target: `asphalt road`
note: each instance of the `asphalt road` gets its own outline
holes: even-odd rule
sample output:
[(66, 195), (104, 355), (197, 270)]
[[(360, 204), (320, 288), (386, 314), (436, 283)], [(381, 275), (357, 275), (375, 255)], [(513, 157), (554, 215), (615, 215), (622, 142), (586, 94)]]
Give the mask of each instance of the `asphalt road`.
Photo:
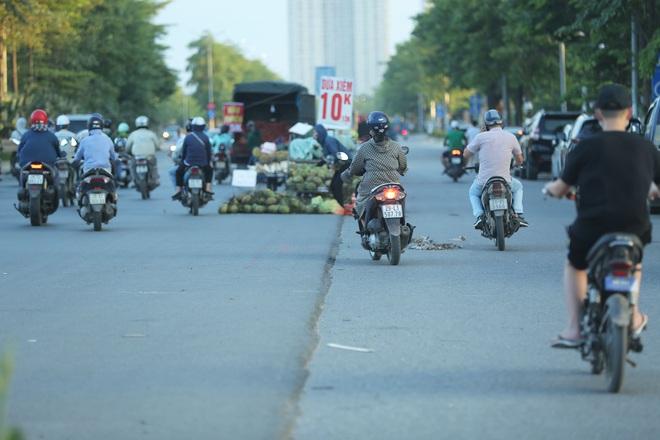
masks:
[[(541, 183), (526, 182), (526, 216), (532, 226), (511, 238), (503, 254), (473, 229), (467, 197), (470, 175), (455, 183), (440, 173), (439, 146), (424, 138), (410, 139), (410, 174), (403, 180), (409, 193), (408, 214), (418, 236), (427, 235), (439, 242), (462, 243), (463, 249), (443, 251), (407, 250), (399, 267), (373, 262), (360, 247), (353, 219), (330, 216), (216, 215), (217, 204), (232, 192), (226, 185), (216, 191), (216, 200), (195, 219), (168, 197), (172, 190), (167, 182), (146, 202), (133, 190), (122, 190), (118, 216), (100, 233), (95, 233), (70, 209), (60, 209), (43, 228), (33, 228), (10, 207), (15, 195), (14, 182), (0, 181), (0, 333), (0, 350), (11, 353), (15, 365), (8, 405), (9, 421), (32, 438), (55, 439), (219, 438), (246, 439), (364, 439), (657, 438), (660, 434), (660, 349), (654, 317), (660, 316), (660, 304), (653, 291), (660, 281), (659, 247), (655, 243), (647, 248), (641, 305), (652, 318), (637, 369), (628, 368), (622, 395), (604, 393), (604, 378), (591, 376), (576, 352), (551, 350), (548, 342), (563, 326), (561, 275), (565, 251), (564, 227), (574, 214), (570, 202), (544, 201), (540, 195)], [(370, 349), (359, 353), (327, 346), (331, 343)]]

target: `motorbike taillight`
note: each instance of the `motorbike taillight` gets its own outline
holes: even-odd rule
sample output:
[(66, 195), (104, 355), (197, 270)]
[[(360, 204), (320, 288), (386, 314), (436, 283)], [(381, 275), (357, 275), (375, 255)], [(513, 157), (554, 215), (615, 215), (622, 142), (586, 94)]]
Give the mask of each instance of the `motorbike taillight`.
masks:
[(376, 200), (383, 202), (389, 202), (401, 200), (405, 197), (405, 193), (394, 187), (389, 187), (391, 188), (386, 188), (375, 196)]
[(452, 156), (461, 156), (462, 153), (461, 150), (455, 149), (456, 150), (452, 150), (451, 153)]
[(503, 197), (504, 195), (504, 185), (500, 182), (494, 182), (491, 187), (491, 192), (493, 196), (499, 197)]
[(199, 175), (200, 171), (198, 168), (192, 168), (190, 172), (191, 175), (195, 175), (195, 176)]
[(105, 177), (91, 177), (89, 181), (91, 184), (95, 184), (97, 185), (102, 184), (100, 185), (105, 184), (109, 182), (109, 178)]
[(632, 263), (625, 261), (615, 261), (610, 264), (610, 270), (613, 276), (625, 277), (630, 275), (633, 267)]

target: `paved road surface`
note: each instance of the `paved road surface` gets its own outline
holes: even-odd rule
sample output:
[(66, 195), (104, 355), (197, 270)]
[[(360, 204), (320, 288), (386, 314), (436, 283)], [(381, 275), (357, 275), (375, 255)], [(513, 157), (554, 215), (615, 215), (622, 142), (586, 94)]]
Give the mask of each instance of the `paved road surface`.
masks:
[[(660, 353), (654, 317), (660, 316), (659, 303), (654, 291), (660, 282), (659, 245), (648, 247), (642, 303), (652, 318), (638, 369), (628, 368), (622, 395), (613, 396), (603, 392), (603, 379), (591, 376), (575, 352), (551, 351), (547, 343), (563, 326), (563, 306), (559, 282), (566, 247), (563, 229), (574, 213), (569, 202), (543, 201), (539, 194), (542, 183), (525, 183), (527, 216), (533, 226), (512, 237), (504, 254), (472, 230), (467, 197), (468, 177), (455, 184), (439, 173), (439, 147), (424, 138), (411, 139), (410, 174), (404, 182), (409, 192), (409, 215), (419, 234), (444, 243), (465, 235), (464, 249), (448, 251), (406, 251), (398, 268), (371, 261), (359, 245), (352, 219), (329, 216), (217, 216), (217, 201), (203, 209), (201, 217), (191, 218), (181, 206), (168, 200), (171, 189), (166, 183), (146, 202), (134, 190), (121, 191), (120, 213), (102, 233), (94, 233), (70, 209), (60, 209), (44, 228), (33, 228), (13, 210), (14, 186), (5, 179), (0, 187), (0, 243), (0, 349), (11, 351), (15, 364), (8, 418), (33, 438), (55, 439), (220, 438), (374, 439), (655, 438), (660, 432)], [(374, 352), (362, 353), (329, 348), (328, 342), (368, 348)], [(225, 184), (215, 198), (225, 199), (230, 192)]]

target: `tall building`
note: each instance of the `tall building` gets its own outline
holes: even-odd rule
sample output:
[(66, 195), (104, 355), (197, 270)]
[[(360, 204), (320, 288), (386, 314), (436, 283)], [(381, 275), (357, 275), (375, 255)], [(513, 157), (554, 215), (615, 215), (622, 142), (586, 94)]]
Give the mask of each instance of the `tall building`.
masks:
[(312, 93), (315, 89), (315, 68), (319, 66), (332, 66), (336, 68), (336, 75), (354, 79), (355, 94), (372, 94), (381, 81), (388, 58), (388, 12), (389, 0), (288, 0), (289, 32), (289, 55), (290, 79), (306, 86)]

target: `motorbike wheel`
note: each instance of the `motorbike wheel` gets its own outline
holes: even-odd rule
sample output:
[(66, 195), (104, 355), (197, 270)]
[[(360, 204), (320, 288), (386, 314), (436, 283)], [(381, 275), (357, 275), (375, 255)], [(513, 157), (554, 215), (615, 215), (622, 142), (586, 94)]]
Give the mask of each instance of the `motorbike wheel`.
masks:
[(40, 196), (35, 198), (31, 198), (29, 207), (30, 215), (30, 222), (32, 226), (41, 226), (43, 221), (43, 217), (41, 211), (41, 200)]
[(93, 223), (94, 231), (101, 231), (102, 229), (102, 213), (100, 212), (93, 212)]
[(378, 261), (381, 259), (382, 255), (381, 253), (372, 251), (369, 251), (370, 256), (373, 261)]
[(198, 216), (199, 212), (199, 194), (193, 194), (191, 200), (191, 212), (193, 216)]
[(605, 343), (605, 365), (607, 385), (608, 391), (612, 393), (618, 393), (622, 387), (627, 350), (627, 327), (621, 326), (614, 323), (611, 319), (607, 319), (605, 326), (605, 331), (604, 335)]
[(398, 265), (400, 261), (401, 251), (401, 239), (400, 235), (395, 236), (390, 234), (390, 246), (389, 250), (387, 254), (390, 265)]
[(603, 354), (602, 351), (598, 351), (594, 353), (594, 358), (591, 362), (591, 373), (595, 375), (599, 375), (603, 372), (604, 366)]
[(496, 217), (496, 244), (499, 251), (505, 251), (505, 243), (504, 222), (504, 218), (501, 216)]
[(141, 184), (140, 182), (140, 191), (142, 200), (145, 200), (149, 198), (149, 193), (146, 182), (142, 182)]
[(452, 178), (454, 183), (455, 181), (455, 184), (458, 180), (458, 177), (454, 176)]

